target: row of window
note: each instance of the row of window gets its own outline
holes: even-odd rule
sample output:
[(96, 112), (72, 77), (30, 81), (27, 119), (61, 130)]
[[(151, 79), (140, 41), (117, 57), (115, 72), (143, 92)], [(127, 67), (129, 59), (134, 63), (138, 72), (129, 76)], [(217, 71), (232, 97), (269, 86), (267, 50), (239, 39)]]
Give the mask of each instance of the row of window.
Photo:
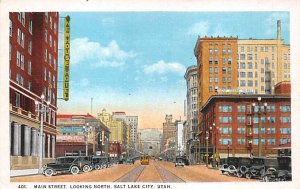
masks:
[[(268, 104), (266, 107), (266, 109), (262, 104), (260, 107), (257, 105), (255, 105), (253, 110), (255, 114), (256, 113), (259, 111), (259, 110), (263, 112), (267, 111), (268, 112), (275, 112), (276, 110), (276, 108), (274, 104)], [(287, 104), (284, 104), (280, 105), (280, 111), (283, 112), (290, 112), (291, 110), (291, 105)], [(246, 112), (246, 105), (241, 105), (241, 104), (237, 106), (237, 111), (240, 112)], [(228, 109), (232, 110), (232, 105), (219, 105), (219, 112), (221, 107), (221, 109), (228, 107)], [(249, 104), (248, 106), (247, 104), (247, 112), (252, 112), (252, 108), (253, 106)]]
[[(253, 62), (249, 62), (248, 61), (247, 66), (245, 62), (241, 62), (237, 64), (238, 69), (253, 69)], [(290, 68), (290, 64), (289, 63), (285, 63), (285, 65), (284, 63), (285, 69), (289, 69)], [(258, 69), (258, 65), (257, 62), (254, 62), (254, 68), (257, 69)], [(275, 69), (275, 64), (276, 63), (272, 62), (272, 69)], [(270, 67), (266, 66), (266, 70), (270, 69), (268, 68)]]
[[(222, 134), (232, 134), (232, 127), (226, 126), (221, 126), (219, 129), (219, 133)], [(291, 128), (283, 127), (281, 128), (280, 129), (280, 134), (291, 134)], [(274, 127), (271, 127), (267, 128), (267, 134), (276, 134), (276, 128)], [(237, 128), (238, 134), (246, 134), (246, 127), (239, 127)], [(253, 134), (258, 134), (258, 129), (259, 128), (255, 127), (253, 129)], [(261, 128), (261, 133), (264, 134), (266, 133), (266, 128)], [(250, 127), (248, 133), (252, 133), (251, 129)]]
[(259, 49), (261, 53), (262, 52), (269, 52), (269, 48), (270, 50), (271, 48), (272, 52), (275, 52), (276, 48), (275, 46), (259, 46), (261, 47), (254, 46), (254, 48), (251, 46), (240, 46), (239, 48), (240, 52), (245, 52), (246, 48), (247, 50), (247, 52), (252, 52), (254, 50), (256, 53)]
[(53, 77), (50, 71), (48, 71), (48, 74), (47, 73), (47, 69), (48, 68), (44, 67), (44, 80), (47, 81), (47, 75), (48, 75), (48, 81), (50, 85), (54, 88), (56, 88), (56, 78), (53, 74)]
[[(219, 68), (217, 67), (209, 67), (209, 74), (214, 74), (212, 73), (217, 74), (218, 74), (219, 70)], [(222, 67), (222, 74), (227, 74), (225, 73), (230, 74), (232, 73), (232, 71), (231, 67)]]
[(52, 55), (50, 52), (48, 54), (48, 50), (46, 47), (44, 50), (44, 59), (46, 63), (47, 61), (52, 68), (52, 64), (53, 62), (53, 67), (55, 71), (56, 69), (56, 65), (57, 63), (55, 57), (53, 56)]
[[(259, 118), (257, 116), (251, 117), (253, 116), (247, 116), (247, 124), (251, 125), (252, 123), (256, 124), (259, 123)], [(220, 116), (219, 118), (219, 122), (222, 123), (232, 123), (232, 117), (230, 116)], [(283, 123), (290, 123), (291, 121), (291, 117), (289, 116), (281, 116), (280, 118), (280, 122)], [(237, 116), (237, 122), (240, 123), (245, 123), (246, 121), (246, 116)], [(267, 117), (268, 123), (275, 123), (276, 121), (276, 120), (275, 116), (269, 116)], [(264, 123), (266, 123), (266, 117), (262, 116), (261, 118), (261, 122)]]
[[(231, 145), (232, 143), (232, 139), (230, 138), (223, 138), (219, 139), (219, 144), (224, 145)], [(267, 140), (267, 144), (270, 145), (276, 145), (276, 139), (274, 138), (268, 138)], [(240, 145), (245, 145), (246, 143), (246, 139), (244, 138), (238, 138), (237, 140), (237, 144)], [(292, 140), (289, 138), (280, 138), (280, 144), (285, 144), (290, 142)], [(252, 145), (258, 145), (258, 139), (253, 139), (253, 141)], [(261, 139), (262, 146), (263, 145), (265, 145), (265, 139)]]
[[(222, 59), (222, 64), (226, 64), (226, 63), (230, 65), (231, 63), (232, 65), (232, 58), (227, 58), (229, 59), (223, 58)], [(217, 64), (219, 63), (219, 59), (215, 58), (217, 59), (210, 58), (209, 60), (209, 64), (214, 64), (212, 63)]]
[[(231, 77), (227, 77), (226, 79), (226, 77), (222, 77), (222, 83), (227, 83), (225, 82), (231, 83), (232, 82), (232, 78)], [(212, 78), (214, 77), (209, 77), (209, 82), (211, 83), (215, 82), (213, 83), (218, 83), (219, 82), (219, 78), (218, 77)]]
[[(231, 48), (226, 48), (228, 49), (222, 49), (222, 53), (223, 55), (228, 54), (230, 54), (228, 55), (232, 54), (232, 52)], [(212, 54), (217, 54), (215, 55), (219, 54), (219, 49), (217, 48), (215, 49), (209, 49), (209, 53)]]

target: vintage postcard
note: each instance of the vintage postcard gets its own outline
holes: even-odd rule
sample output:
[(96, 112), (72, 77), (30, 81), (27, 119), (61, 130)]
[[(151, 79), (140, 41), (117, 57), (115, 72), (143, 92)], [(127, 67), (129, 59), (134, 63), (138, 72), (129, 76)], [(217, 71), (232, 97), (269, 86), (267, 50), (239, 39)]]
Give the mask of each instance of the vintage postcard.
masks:
[(274, 187), (299, 188), (299, 152), (297, 107), (300, 93), (298, 85), (299, 34), (299, 6), (295, 0), (281, 2), (273, 1), (183, 1), (106, 1), (84, 0), (53, 2), (21, 1), (17, 3), (5, 0), (0, 2), (1, 10), (1, 95), (1, 119), (2, 127), (0, 188), (44, 189), (97, 189), (101, 188), (120, 189), (147, 189), (217, 187), (232, 188), (259, 188)]

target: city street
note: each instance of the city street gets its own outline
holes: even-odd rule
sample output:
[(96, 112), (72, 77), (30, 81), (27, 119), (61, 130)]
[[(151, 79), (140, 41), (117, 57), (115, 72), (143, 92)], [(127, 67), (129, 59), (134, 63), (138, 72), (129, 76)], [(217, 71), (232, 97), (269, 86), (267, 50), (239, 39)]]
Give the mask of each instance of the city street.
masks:
[(238, 181), (249, 182), (259, 182), (258, 180), (233, 177), (232, 176), (222, 175), (220, 171), (210, 168), (208, 168), (204, 165), (197, 165), (181, 167), (175, 167), (173, 163), (165, 161), (151, 160), (149, 165), (140, 165), (140, 161), (136, 161), (134, 165), (126, 165), (122, 164), (116, 165), (110, 168), (99, 170), (94, 170), (90, 172), (86, 173), (81, 173), (77, 175), (72, 175), (68, 174), (52, 176), (53, 177), (47, 177), (39, 175), (31, 176), (27, 176), (11, 178), (11, 182), (234, 182)]

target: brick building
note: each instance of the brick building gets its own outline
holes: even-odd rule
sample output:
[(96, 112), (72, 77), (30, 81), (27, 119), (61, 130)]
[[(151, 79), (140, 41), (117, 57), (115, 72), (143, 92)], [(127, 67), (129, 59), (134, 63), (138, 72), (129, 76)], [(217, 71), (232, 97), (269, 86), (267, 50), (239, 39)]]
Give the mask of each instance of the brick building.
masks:
[(10, 38), (9, 41), (9, 60), (10, 68), (9, 72), (10, 84), (10, 125), (11, 169), (36, 168), (38, 163), (38, 156), (40, 116), (41, 114), (35, 111), (35, 101), (41, 102), (41, 95), (44, 94), (45, 101), (49, 102), (49, 111), (44, 115), (43, 151), (44, 163), (52, 160), (55, 156), (56, 119), (57, 103), (57, 84), (58, 36), (59, 16), (57, 12), (46, 13), (32, 12), (13, 12), (8, 15), (10, 20), (9, 31)]
[[(208, 146), (211, 155), (214, 148), (216, 153), (223, 157), (227, 157), (227, 152), (231, 156), (243, 156), (258, 155), (258, 129), (260, 125), (262, 136), (262, 155), (273, 155), (277, 153), (277, 151), (272, 149), (291, 142), (291, 96), (278, 94), (276, 95), (217, 95), (211, 96), (207, 102), (200, 110), (203, 116), (203, 121), (201, 126), (203, 129), (203, 133), (201, 136), (201, 144), (203, 148), (206, 148), (206, 138), (208, 134)], [(202, 155), (206, 152), (202, 149)]]

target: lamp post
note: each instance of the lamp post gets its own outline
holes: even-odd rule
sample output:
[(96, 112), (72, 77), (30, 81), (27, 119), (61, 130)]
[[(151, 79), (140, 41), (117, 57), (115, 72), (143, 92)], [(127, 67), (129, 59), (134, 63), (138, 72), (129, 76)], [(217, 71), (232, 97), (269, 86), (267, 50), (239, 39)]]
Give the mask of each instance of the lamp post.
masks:
[(229, 144), (228, 142), (227, 148), (228, 158), (229, 156)]
[(249, 154), (251, 158), (252, 156), (252, 140), (249, 140), (250, 154)]
[(40, 116), (40, 127), (39, 144), (39, 151), (38, 168), (38, 173), (41, 174), (42, 174), (43, 170), (42, 166), (43, 156), (43, 131), (44, 123), (43, 125), (44, 119), (44, 114), (48, 112), (49, 112), (49, 107), (50, 103), (51, 102), (47, 101), (45, 106), (44, 101), (45, 103), (45, 97), (43, 93), (41, 96), (41, 102), (35, 101), (35, 111), (41, 113)]
[(215, 124), (214, 122), (210, 128), (211, 133), (212, 131), (212, 138), (213, 136), (212, 140), (214, 144), (213, 147), (213, 159), (212, 157), (213, 161), (213, 168), (216, 164), (215, 160), (216, 156), (216, 141), (215, 143), (216, 138), (215, 133), (216, 135)]
[(209, 137), (209, 133), (210, 132), (206, 131), (206, 139), (205, 137), (206, 141), (206, 167), (208, 167), (208, 143)]
[(88, 156), (88, 137), (89, 123), (87, 123), (85, 124), (87, 125), (82, 127), (85, 129), (85, 137), (86, 141), (85, 139), (85, 143), (86, 147), (85, 145), (86, 151), (86, 156)]
[[(261, 105), (261, 97), (256, 98), (258, 99), (258, 112), (257, 110), (258, 116), (258, 156), (261, 157), (262, 153), (262, 141), (261, 143), (262, 138), (261, 125), (261, 112), (262, 114)], [(264, 106), (264, 113), (267, 106), (267, 104), (265, 101)], [(257, 104), (253, 103), (252, 104), (254, 110), (255, 112), (255, 107), (256, 105)]]

